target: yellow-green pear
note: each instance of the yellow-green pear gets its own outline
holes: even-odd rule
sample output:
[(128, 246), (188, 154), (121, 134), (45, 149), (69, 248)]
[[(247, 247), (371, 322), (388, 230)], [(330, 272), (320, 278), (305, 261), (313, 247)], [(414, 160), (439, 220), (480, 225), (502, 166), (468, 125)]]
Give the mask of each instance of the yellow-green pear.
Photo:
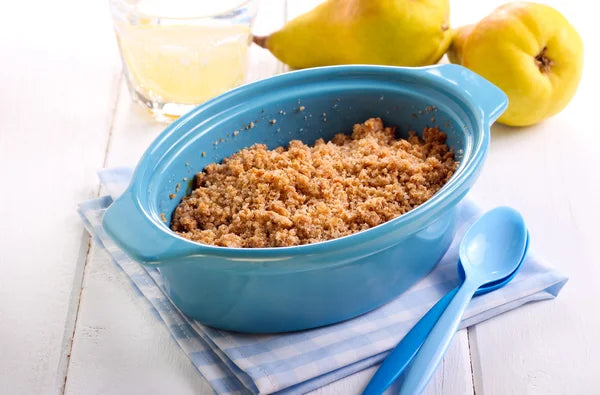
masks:
[(406, 66), (422, 66), (436, 63), (446, 51), (451, 41), (452, 36), (449, 26), (449, 0), (327, 0), (312, 10), (290, 21), (280, 30), (267, 37), (255, 37), (255, 42), (271, 51), (278, 59), (294, 68), (302, 68), (340, 64), (376, 64)]
[(503, 90), (509, 98), (508, 108), (497, 121), (512, 126), (525, 126), (537, 123), (561, 111), (569, 102), (575, 93), (582, 74), (583, 62), (583, 43), (578, 33), (562, 14), (547, 5), (528, 2), (513, 2), (501, 6), (475, 25), (466, 26), (457, 30), (448, 54), (449, 59), (474, 71), (489, 80)]

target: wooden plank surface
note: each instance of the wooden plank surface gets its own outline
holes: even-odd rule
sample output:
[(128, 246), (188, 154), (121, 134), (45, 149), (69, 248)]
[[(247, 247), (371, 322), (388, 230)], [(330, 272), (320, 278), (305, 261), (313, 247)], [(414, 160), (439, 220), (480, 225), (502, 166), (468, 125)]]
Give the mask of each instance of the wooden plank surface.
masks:
[[(0, 6), (5, 17), (0, 25), (0, 47), (4, 56), (0, 77), (0, 183), (4, 193), (0, 194), (0, 268), (0, 392), (5, 393), (141, 393), (212, 393), (162, 325), (157, 325), (146, 303), (135, 294), (128, 282), (100, 248), (90, 245), (74, 210), (76, 203), (99, 194), (95, 171), (103, 166), (135, 165), (143, 151), (165, 126), (152, 121), (130, 98), (120, 75), (117, 51), (106, 3), (64, 1), (60, 3), (14, 3)], [(600, 316), (594, 307), (600, 297), (597, 281), (600, 271), (595, 252), (600, 196), (600, 128), (593, 120), (600, 83), (596, 71), (600, 65), (594, 14), (583, 0), (547, 2), (562, 11), (581, 33), (587, 50), (584, 76), (577, 96), (564, 112), (533, 128), (515, 129), (494, 125), (490, 155), (472, 194), (485, 208), (508, 203), (524, 213), (532, 235), (532, 246), (571, 278), (558, 300), (532, 304), (458, 333), (440, 369), (427, 389), (427, 394), (600, 394), (596, 372), (600, 362)], [(319, 0), (263, 0), (254, 32), (262, 35), (279, 28), (286, 19), (312, 8)], [(500, 1), (452, 0), (452, 27), (473, 22), (490, 12)], [(248, 79), (254, 80), (287, 70), (266, 51), (253, 45)], [(373, 367), (313, 392), (321, 395), (359, 393), (374, 372)]]
[(1, 54), (0, 81), (0, 215), (2, 219), (0, 233), (0, 392), (9, 394), (61, 392), (66, 372), (67, 358), (79, 297), (83, 264), (88, 248), (88, 237), (75, 211), (77, 203), (96, 195), (99, 185), (94, 172), (103, 165), (109, 126), (120, 76), (106, 4), (102, 2), (63, 1), (60, 5), (53, 2), (3, 2), (0, 6), (0, 48)]

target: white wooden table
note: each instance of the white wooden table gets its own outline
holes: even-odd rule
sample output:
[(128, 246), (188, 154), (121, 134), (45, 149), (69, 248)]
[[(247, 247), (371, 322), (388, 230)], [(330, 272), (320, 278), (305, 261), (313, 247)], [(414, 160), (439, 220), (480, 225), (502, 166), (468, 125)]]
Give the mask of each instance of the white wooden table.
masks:
[[(76, 203), (102, 194), (95, 172), (104, 166), (135, 165), (141, 153), (165, 126), (152, 121), (143, 110), (132, 104), (120, 73), (120, 64), (106, 1), (87, 2), (66, 0), (57, 2), (4, 2), (0, 7), (0, 243), (0, 393), (13, 394), (65, 393), (72, 394), (127, 393), (211, 393), (211, 390), (150, 311), (103, 251), (92, 244), (75, 211)], [(578, 28), (586, 46), (584, 76), (576, 96), (565, 111), (535, 127), (515, 129), (494, 125), (489, 158), (472, 194), (485, 208), (506, 203), (522, 211), (532, 233), (532, 248), (549, 259), (571, 278), (557, 300), (528, 305), (458, 333), (441, 367), (427, 390), (427, 394), (600, 394), (600, 267), (597, 256), (600, 215), (600, 125), (595, 117), (599, 110), (599, 50), (596, 13), (583, 1), (551, 1)], [(316, 1), (263, 0), (254, 32), (264, 35), (282, 25), (285, 20), (312, 7)], [(452, 0), (452, 26), (478, 21), (500, 2), (495, 0), (476, 2)], [(250, 81), (286, 71), (268, 52), (253, 45), (251, 53)], [(360, 392), (374, 371), (374, 367), (315, 391), (321, 394), (351, 394)]]

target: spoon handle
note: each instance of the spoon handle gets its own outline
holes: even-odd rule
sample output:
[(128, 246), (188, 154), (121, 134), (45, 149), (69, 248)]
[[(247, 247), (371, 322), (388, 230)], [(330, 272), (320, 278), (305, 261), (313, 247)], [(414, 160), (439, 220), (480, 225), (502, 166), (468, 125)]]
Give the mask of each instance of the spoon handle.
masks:
[(437, 322), (434, 326), (409, 367), (400, 390), (400, 395), (408, 395), (421, 394), (425, 389), (428, 383), (445, 353), (454, 335), (463, 315), (465, 309), (479, 285), (472, 282), (467, 279), (461, 286)]
[(412, 328), (402, 339), (394, 349), (390, 352), (372, 378), (361, 395), (380, 395), (401, 375), (417, 353), (433, 327), (458, 290), (458, 287), (451, 290), (434, 305)]

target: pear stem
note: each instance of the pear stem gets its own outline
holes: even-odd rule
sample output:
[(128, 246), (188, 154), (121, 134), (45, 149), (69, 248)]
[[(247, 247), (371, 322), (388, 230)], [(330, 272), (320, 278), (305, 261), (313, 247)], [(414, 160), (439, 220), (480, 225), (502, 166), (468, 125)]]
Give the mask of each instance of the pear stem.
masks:
[(253, 36), (253, 42), (259, 46), (263, 48), (267, 48), (266, 42), (267, 43), (268, 36)]
[(542, 73), (546, 73), (550, 71), (550, 70), (553, 65), (553, 60), (547, 57), (546, 56), (547, 47), (545, 45), (544, 47), (540, 53), (535, 57), (535, 61), (538, 67)]

